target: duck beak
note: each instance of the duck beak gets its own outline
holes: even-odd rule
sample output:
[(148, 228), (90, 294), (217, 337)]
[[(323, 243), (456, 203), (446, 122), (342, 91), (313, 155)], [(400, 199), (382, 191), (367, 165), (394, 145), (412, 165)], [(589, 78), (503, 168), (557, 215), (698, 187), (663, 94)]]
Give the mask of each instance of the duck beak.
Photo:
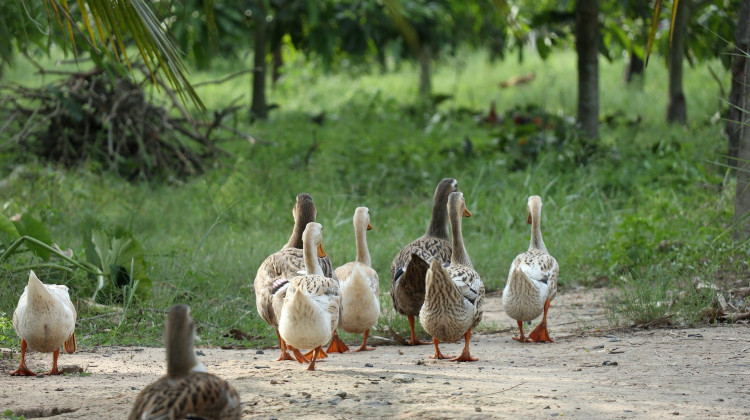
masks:
[(531, 213), (528, 213), (527, 220), (527, 224), (532, 224), (532, 218)]
[(469, 210), (465, 208), (462, 215), (464, 217), (471, 217), (472, 215), (472, 214)]
[(367, 230), (371, 230), (374, 229), (372, 225), (369, 223), (368, 222), (367, 229)]
[(318, 248), (317, 246), (317, 255), (319, 258), (323, 258), (327, 256), (322, 246), (322, 244), (319, 244)]

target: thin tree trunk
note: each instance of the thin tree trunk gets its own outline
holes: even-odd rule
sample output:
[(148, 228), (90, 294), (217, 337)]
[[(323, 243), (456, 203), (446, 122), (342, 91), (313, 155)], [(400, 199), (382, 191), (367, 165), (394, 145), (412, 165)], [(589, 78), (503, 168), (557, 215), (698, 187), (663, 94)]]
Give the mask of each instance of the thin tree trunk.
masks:
[(577, 118), (580, 125), (587, 137), (594, 139), (599, 137), (599, 97), (598, 74), (598, 0), (578, 0), (576, 7), (576, 46), (578, 61), (578, 99)]
[(266, 13), (265, 9), (261, 5), (261, 10), (256, 13), (255, 24), (255, 35), (253, 79), (251, 114), (251, 121), (256, 118), (263, 120), (267, 119), (267, 108), (265, 91), (267, 30)]
[(674, 24), (672, 44), (668, 54), (668, 101), (666, 117), (667, 122), (671, 124), (675, 123), (686, 124), (687, 118), (686, 100), (683, 89), (683, 64), (685, 53), (685, 41), (688, 21), (690, 17), (692, 4), (690, 0), (682, 0), (679, 4)]
[(632, 50), (628, 51), (629, 60), (625, 69), (624, 80), (626, 84), (630, 84), (635, 81), (637, 81), (641, 87), (644, 76), (644, 61)]
[(283, 67), (284, 61), (283, 63), (282, 46), (283, 45), (280, 41), (279, 44), (274, 50), (272, 58), (272, 88), (275, 88), (277, 82), (280, 78), (281, 74), (281, 68)]
[(430, 101), (432, 96), (431, 79), (431, 59), (429, 47), (425, 46), (421, 46), (418, 54), (418, 58), (420, 66), (419, 89), (419, 95), (422, 100), (426, 101)]
[[(733, 236), (738, 240), (745, 240), (750, 232), (750, 195), (750, 125), (750, 114), (744, 104), (750, 104), (750, 85), (744, 83), (739, 86), (738, 99), (744, 110), (739, 113), (740, 119), (743, 123), (738, 126), (737, 177), (735, 204), (735, 222), (738, 224)], [(750, 14), (747, 6), (748, 0), (743, 0), (738, 18), (738, 27), (744, 27), (746, 33), (750, 22)], [(750, 62), (744, 59), (741, 78), (746, 81), (750, 79)], [(740, 44), (742, 38), (746, 39), (747, 33), (743, 34), (738, 30), (736, 44)], [(746, 48), (741, 54), (747, 54)], [(733, 66), (733, 84), (735, 75)]]
[(732, 79), (729, 97), (729, 108), (727, 112), (726, 130), (728, 137), (728, 165), (736, 168), (739, 154), (740, 137), (742, 126), (741, 122), (748, 123), (748, 113), (742, 110), (747, 110), (745, 99), (745, 91), (750, 79), (746, 77), (746, 68), (749, 64), (747, 55), (750, 47), (750, 0), (743, 0), (738, 11), (738, 20), (735, 35), (732, 66)]

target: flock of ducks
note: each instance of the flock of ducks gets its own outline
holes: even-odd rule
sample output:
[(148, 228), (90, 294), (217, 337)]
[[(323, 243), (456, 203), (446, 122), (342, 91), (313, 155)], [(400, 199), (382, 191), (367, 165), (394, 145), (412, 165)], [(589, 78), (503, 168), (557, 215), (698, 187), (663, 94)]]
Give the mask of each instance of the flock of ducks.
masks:
[[(335, 269), (323, 248), (323, 226), (316, 222), (317, 211), (310, 194), (300, 193), (293, 208), (294, 226), (290, 239), (282, 249), (268, 256), (258, 269), (254, 284), (258, 313), (277, 333), (281, 353), (278, 360), (293, 360), (308, 364), (308, 370), (315, 370), (315, 362), (333, 352), (350, 351), (338, 336), (337, 329), (364, 335), (362, 344), (352, 352), (375, 350), (367, 345), (369, 330), (376, 325), (380, 314), (379, 278), (371, 263), (365, 232), (372, 229), (368, 207), (357, 207), (353, 219), (357, 258)], [(431, 358), (463, 362), (478, 361), (470, 353), (469, 344), (472, 330), (482, 319), (485, 290), (481, 277), (474, 268), (463, 241), (462, 218), (472, 216), (455, 179), (445, 178), (438, 184), (433, 199), (432, 216), (426, 233), (400, 250), (391, 266), (393, 307), (408, 318), (411, 336), (408, 345), (428, 344), (417, 339), (414, 328), (415, 316), (432, 337), (435, 353)], [(141, 390), (128, 419), (179, 419), (184, 418), (239, 419), (241, 406), (238, 393), (228, 382), (207, 372), (194, 353), (195, 326), (188, 306), (179, 303), (168, 310), (164, 335), (167, 363), (167, 375)], [(531, 236), (529, 249), (513, 259), (502, 298), (504, 311), (519, 324), (519, 336), (512, 339), (522, 342), (552, 342), (547, 329), (547, 311), (556, 294), (559, 266), (546, 249), (540, 229), (542, 203), (539, 196), (530, 196), (527, 205)], [(62, 374), (56, 363), (62, 346), (69, 354), (76, 351), (75, 328), (76, 312), (65, 285), (43, 284), (32, 271), (13, 316), (13, 325), (21, 340), (21, 358), (18, 368), (9, 374), (22, 376), (37, 375), (24, 364), (27, 347), (40, 352), (53, 352), (53, 363), (48, 375)], [(446, 356), (439, 350), (439, 342), (457, 342), (462, 336), (465, 343), (462, 353), (455, 357)], [(543, 314), (542, 322), (526, 337), (522, 321), (530, 321)]]

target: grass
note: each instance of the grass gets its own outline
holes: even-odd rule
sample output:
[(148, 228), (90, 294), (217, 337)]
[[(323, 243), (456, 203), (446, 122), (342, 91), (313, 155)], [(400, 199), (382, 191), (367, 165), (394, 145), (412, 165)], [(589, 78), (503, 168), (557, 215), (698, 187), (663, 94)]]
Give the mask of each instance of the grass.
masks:
[[(527, 248), (529, 229), (525, 222), (526, 196), (537, 193), (544, 199), (543, 231), (547, 246), (561, 264), (561, 286), (620, 286), (624, 294), (613, 321), (647, 322), (666, 313), (650, 304), (664, 299), (669, 290), (690, 290), (691, 276), (708, 276), (741, 252), (726, 235), (717, 240), (732, 218), (733, 186), (718, 164), (726, 148), (722, 125), (711, 121), (719, 106), (719, 89), (704, 66), (685, 71), (690, 122), (687, 127), (665, 127), (666, 73), (662, 64), (653, 59), (641, 91), (621, 83), (623, 62), (601, 63), (601, 115), (641, 121), (637, 126), (603, 124), (600, 145), (585, 165), (574, 160), (574, 143), (542, 152), (516, 171), (495, 144), (498, 133), (477, 124), (468, 109), (485, 114), (491, 100), (497, 101), (499, 111), (532, 103), (555, 115), (570, 116), (575, 113), (575, 55), (563, 52), (544, 62), (530, 55), (524, 62), (489, 63), (481, 53), (463, 53), (438, 63), (434, 80), (435, 91), (455, 96), (430, 112), (411, 107), (416, 91), (416, 70), (408, 65), (384, 75), (358, 70), (325, 75), (319, 66), (291, 56), (280, 85), (269, 93), (270, 101), (281, 105), (268, 120), (250, 126), (238, 116), (236, 126), (275, 145), (254, 145), (229, 137), (221, 145), (236, 154), (202, 176), (184, 181), (132, 184), (89, 168), (66, 170), (39, 163), (14, 170), (13, 157), (5, 155), (0, 193), (4, 215), (30, 211), (48, 226), (56, 243), (82, 254), (81, 229), (90, 218), (106, 226), (122, 226), (131, 231), (143, 247), (153, 290), (149, 298), (137, 298), (125, 309), (108, 315), (84, 303), (93, 290), (93, 280), (78, 272), (38, 270), (41, 280), (69, 284), (79, 307), (79, 344), (159, 345), (165, 308), (180, 301), (191, 305), (204, 345), (241, 344), (224, 335), (233, 327), (260, 338), (244, 344), (255, 346), (274, 344), (274, 333), (256, 314), (252, 283), (261, 260), (284, 245), (292, 229), (291, 208), (297, 193), (305, 191), (313, 195), (324, 230), (324, 246), (336, 265), (355, 259), (351, 220), (355, 206), (368, 205), (375, 229), (367, 234), (374, 267), (381, 275), (381, 291), (390, 291), (390, 260), (403, 245), (425, 232), (434, 187), (442, 177), (456, 177), (474, 216), (462, 224), (468, 250), (489, 291), (503, 288), (510, 260)], [(248, 78), (198, 89), (209, 109), (226, 106), (235, 98), (247, 105), (251, 86)], [(25, 254), (1, 267), (6, 285), (0, 298), (0, 310), (10, 316), (29, 274), (12, 270), (32, 258)], [(527, 86), (502, 91), (496, 84), (510, 76), (535, 71), (537, 80)], [(250, 65), (250, 57), (243, 63), (221, 63), (215, 72), (193, 74), (193, 81), (209, 80)], [(384, 295), (381, 323), (406, 333), (406, 319), (396, 315)], [(685, 323), (699, 322), (688, 310), (706, 303), (695, 292), (680, 318)], [(5, 76), (10, 80), (30, 83), (29, 69), (20, 64)], [(460, 150), (464, 137), (470, 138), (477, 152), (467, 158)], [(0, 331), (0, 345), (17, 347), (15, 335)], [(325, 110), (327, 123), (319, 127), (308, 117)], [(727, 84), (729, 75), (718, 73)]]

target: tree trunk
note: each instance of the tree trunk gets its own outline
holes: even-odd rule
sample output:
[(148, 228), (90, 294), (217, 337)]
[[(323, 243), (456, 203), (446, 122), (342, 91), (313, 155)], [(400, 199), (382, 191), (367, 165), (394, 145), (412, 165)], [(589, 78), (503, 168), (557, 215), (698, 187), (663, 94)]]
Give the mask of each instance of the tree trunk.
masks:
[(594, 139), (599, 137), (599, 97), (598, 74), (598, 16), (599, 12), (598, 0), (578, 0), (576, 7), (576, 48), (578, 61), (578, 103), (577, 114), (578, 122), (588, 138)]
[(283, 45), (280, 41), (279, 44), (274, 50), (272, 58), (272, 88), (275, 88), (277, 82), (280, 78), (281, 74), (281, 69), (283, 66), (282, 45)]
[(421, 46), (418, 54), (418, 58), (420, 66), (419, 89), (419, 97), (423, 100), (428, 102), (431, 101), (432, 94), (431, 81), (431, 59), (429, 47), (425, 46)]
[(747, 104), (744, 91), (750, 79), (746, 77), (746, 68), (749, 64), (747, 54), (750, 47), (750, 0), (743, 0), (738, 11), (738, 20), (735, 35), (732, 66), (732, 79), (729, 97), (729, 107), (726, 117), (726, 130), (728, 137), (728, 166), (737, 168), (737, 160), (739, 150), (742, 122), (748, 124)]
[[(738, 86), (738, 100), (743, 109), (739, 113), (739, 121), (743, 122), (738, 125), (737, 172), (737, 179), (735, 203), (735, 222), (737, 226), (733, 236), (738, 240), (745, 240), (750, 232), (750, 195), (750, 125), (750, 114), (744, 104), (750, 104), (750, 85), (743, 83)], [(743, 37), (747, 41), (747, 33), (750, 22), (748, 0), (743, 0), (738, 18), (738, 25), (736, 45), (739, 47)], [(733, 93), (735, 75), (746, 81), (750, 79), (750, 63), (746, 58), (743, 62), (742, 75), (734, 74), (735, 68), (733, 62)], [(740, 26), (744, 28), (744, 35), (739, 32)], [(743, 49), (742, 55), (747, 54), (747, 49)]]
[(632, 50), (628, 51), (629, 60), (626, 66), (624, 76), (624, 80), (626, 84), (630, 84), (636, 81), (642, 86), (643, 79), (644, 75), (644, 61)]
[(675, 123), (686, 124), (687, 118), (686, 99), (683, 90), (683, 64), (685, 53), (685, 41), (688, 21), (690, 17), (692, 4), (690, 0), (684, 0), (679, 3), (674, 24), (672, 44), (668, 54), (668, 100), (666, 120), (671, 124)]
[(263, 2), (259, 2), (261, 9), (256, 13), (255, 22), (255, 32), (254, 59), (251, 114), (250, 118), (252, 122), (255, 118), (263, 120), (267, 119), (267, 108), (265, 91), (267, 30), (266, 12), (262, 5)]

